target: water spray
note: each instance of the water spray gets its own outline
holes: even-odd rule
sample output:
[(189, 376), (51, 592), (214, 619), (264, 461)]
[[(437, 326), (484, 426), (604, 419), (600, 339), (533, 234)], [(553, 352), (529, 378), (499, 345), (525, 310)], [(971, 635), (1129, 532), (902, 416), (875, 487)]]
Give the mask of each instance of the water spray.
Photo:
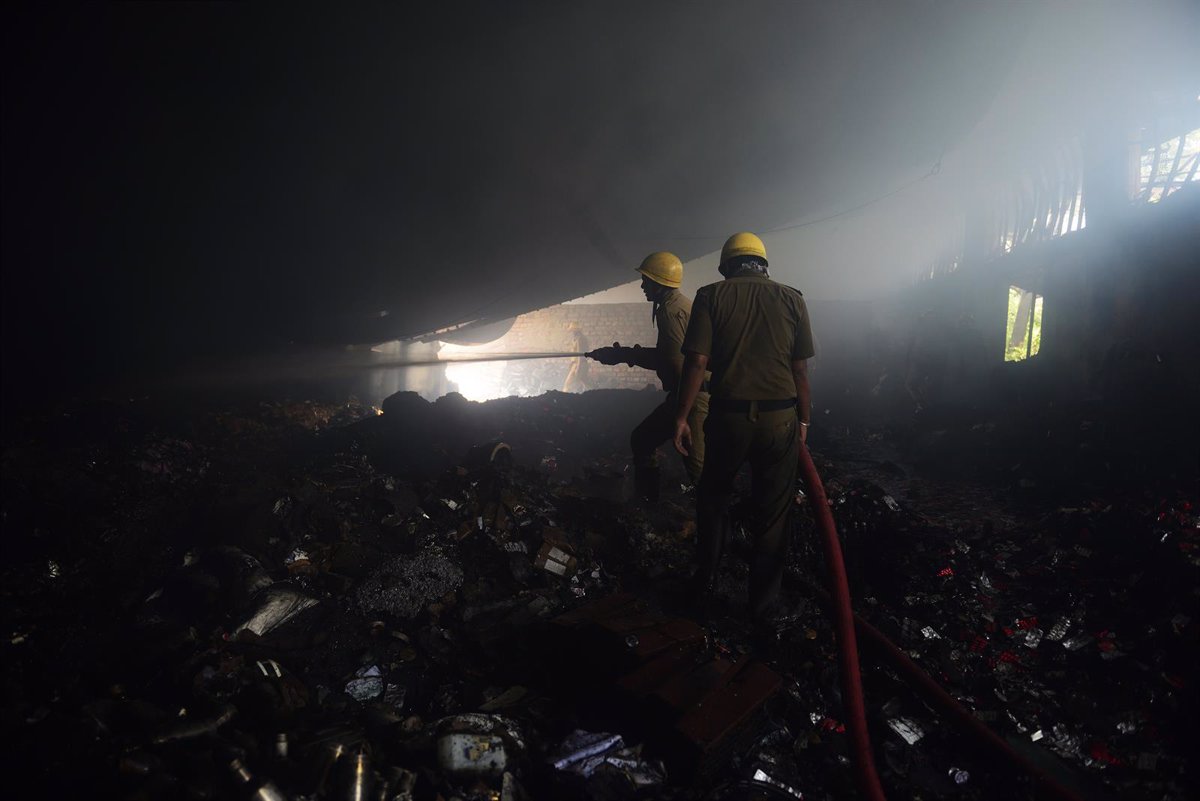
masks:
[(305, 357), (295, 356), (282, 360), (261, 359), (202, 370), (193, 370), (175, 380), (187, 387), (210, 387), (222, 385), (259, 384), (280, 381), (342, 380), (356, 373), (426, 367), (448, 366), (456, 364), (585, 357), (587, 352), (554, 352), (476, 353), (457, 358), (387, 359), (375, 353), (365, 354), (361, 352), (350, 354), (343, 352)]
[(588, 352), (540, 352), (538, 353), (486, 353), (457, 358), (440, 359), (436, 358), (417, 360), (394, 360), (366, 363), (359, 366), (363, 369), (395, 369), (424, 366), (431, 366), (468, 363), (493, 362), (537, 359), (574, 358), (588, 356)]

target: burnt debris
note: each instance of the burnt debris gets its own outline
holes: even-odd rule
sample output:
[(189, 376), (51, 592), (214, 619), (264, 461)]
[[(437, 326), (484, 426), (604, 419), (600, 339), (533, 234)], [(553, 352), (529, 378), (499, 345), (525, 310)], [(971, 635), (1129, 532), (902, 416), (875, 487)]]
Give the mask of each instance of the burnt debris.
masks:
[[(185, 414), (144, 402), (69, 405), (30, 421), (4, 444), (4, 716), (11, 775), (48, 797), (84, 792), (122, 798), (589, 798), (839, 798), (853, 792), (831, 625), (820, 602), (821, 562), (801, 488), (778, 643), (757, 649), (743, 619), (746, 541), (740, 525), (722, 576), (719, 612), (699, 621), (683, 603), (694, 534), (691, 493), (677, 464), (666, 465), (672, 489), (650, 509), (629, 501), (623, 426), (658, 400), (656, 393), (594, 392), (479, 403), (394, 397), (380, 410), (359, 404), (278, 403)], [(1198, 790), (1188, 757), (1196, 705), (1198, 509), (1176, 486), (1046, 502), (991, 485), (920, 479), (865, 428), (814, 444), (844, 545), (857, 610), (981, 721), (1081, 797), (1187, 798)], [(1019, 798), (1032, 792), (1030, 778), (963, 738), (868, 647), (862, 660), (872, 735), (883, 782), (894, 797)]]

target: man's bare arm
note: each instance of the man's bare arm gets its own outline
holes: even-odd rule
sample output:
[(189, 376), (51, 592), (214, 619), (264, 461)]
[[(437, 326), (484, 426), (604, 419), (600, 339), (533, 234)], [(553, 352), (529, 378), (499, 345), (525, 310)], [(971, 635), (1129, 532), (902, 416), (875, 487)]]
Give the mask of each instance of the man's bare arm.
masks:
[(791, 367), (797, 394), (797, 414), (801, 430), (801, 442), (806, 441), (810, 421), (811, 405), (810, 390), (807, 369), (807, 359), (792, 360)]
[(703, 382), (708, 362), (708, 356), (693, 352), (686, 352), (682, 377), (678, 391), (679, 395), (675, 423), (675, 447), (682, 455), (688, 455), (691, 445), (691, 432), (687, 421)]

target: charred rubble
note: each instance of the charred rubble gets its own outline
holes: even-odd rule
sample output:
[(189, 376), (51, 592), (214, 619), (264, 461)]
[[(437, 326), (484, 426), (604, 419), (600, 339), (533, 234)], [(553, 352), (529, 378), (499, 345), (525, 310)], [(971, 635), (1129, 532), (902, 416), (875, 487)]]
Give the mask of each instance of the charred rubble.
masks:
[[(776, 651), (756, 654), (743, 621), (746, 534), (741, 526), (721, 581), (726, 613), (695, 622), (681, 603), (694, 531), (692, 492), (672, 462), (664, 501), (650, 509), (626, 501), (626, 425), (659, 400), (655, 392), (598, 391), (474, 404), (452, 395), (432, 404), (404, 393), (383, 404), (286, 402), (181, 412), (148, 401), (67, 404), (28, 421), (4, 442), (4, 702), (6, 775), (30, 797), (340, 799), (528, 798), (833, 799), (853, 793), (831, 624), (818, 600), (822, 560), (801, 489), (785, 592), (789, 613)], [(1188, 798), (1199, 790), (1190, 757), (1196, 713), (1198, 512), (1188, 486), (1164, 477), (1150, 490), (1063, 489), (1052, 504), (1020, 484), (921, 478), (871, 428), (846, 428), (812, 442), (840, 530), (858, 610), (993, 731), (1084, 798)], [(871, 735), (884, 785), (895, 798), (1028, 797), (1030, 780), (959, 736), (884, 663), (863, 655)], [(683, 689), (646, 680), (646, 668), (669, 657), (738, 688), (737, 712), (698, 736)], [(695, 691), (711, 700), (720, 682)]]
[[(1200, 647), (1200, 54), (1200, 3), (688, 2), (671, 3), (438, 3), (275, 9), (265, 4), (6, 4), (0, 162), (0, 616), (0, 720), (5, 798), (302, 801), (830, 800), (865, 795), (895, 799), (1200, 799), (1196, 765)], [(587, 359), (599, 347), (655, 343), (656, 310), (634, 269), (648, 252), (673, 254), (684, 296), (721, 279), (722, 241), (752, 229), (774, 280), (803, 292), (812, 328), (810, 451), (825, 488), (798, 483), (778, 630), (752, 630), (745, 618), (749, 511), (736, 505), (715, 605), (701, 615), (687, 604), (697, 501), (678, 460), (664, 452), (660, 501), (634, 501), (629, 433), (664, 397), (644, 360)], [(827, 575), (824, 544), (842, 549), (848, 581)], [(847, 655), (858, 630), (862, 682)]]

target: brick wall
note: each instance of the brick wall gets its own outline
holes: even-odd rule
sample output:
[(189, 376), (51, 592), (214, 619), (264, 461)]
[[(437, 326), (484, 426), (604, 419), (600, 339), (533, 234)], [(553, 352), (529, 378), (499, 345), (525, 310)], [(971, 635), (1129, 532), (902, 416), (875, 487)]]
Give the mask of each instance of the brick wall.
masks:
[[(578, 323), (586, 343), (582, 350), (589, 350), (619, 342), (623, 345), (654, 346), (657, 337), (649, 303), (618, 303), (614, 304), (562, 304), (519, 316), (507, 334), (486, 346), (489, 351), (516, 352), (560, 352), (577, 350), (573, 334), (568, 328), (571, 323)], [(536, 394), (552, 389), (562, 390), (571, 363), (569, 359), (510, 361), (505, 368), (505, 380), (520, 388), (521, 394)], [(614, 388), (643, 389), (648, 383), (659, 389), (658, 379), (652, 371), (623, 365), (607, 366), (587, 359), (587, 384), (589, 388)]]

